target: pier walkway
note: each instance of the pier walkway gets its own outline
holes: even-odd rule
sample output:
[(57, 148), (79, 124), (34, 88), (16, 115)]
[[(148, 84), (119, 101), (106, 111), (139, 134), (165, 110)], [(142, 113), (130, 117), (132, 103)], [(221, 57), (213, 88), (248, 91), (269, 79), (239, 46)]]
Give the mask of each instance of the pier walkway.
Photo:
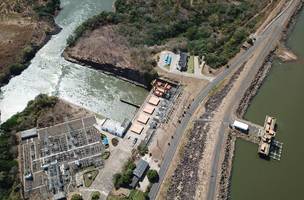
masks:
[[(244, 133), (239, 131), (235, 131), (234, 133), (237, 137), (242, 139), (253, 143), (259, 145), (259, 152), (261, 149), (261, 144), (266, 142), (262, 140), (270, 132), (266, 132), (265, 128), (267, 127), (267, 120), (269, 116), (266, 116), (264, 127), (260, 125), (251, 122), (243, 119), (235, 118), (235, 120), (242, 122), (248, 125), (249, 126), (248, 130), (249, 129), (248, 133)], [(278, 141), (274, 139), (275, 135), (275, 131), (272, 140), (266, 143), (269, 143), (269, 149), (268, 153), (266, 153), (268, 157), (276, 160), (280, 160), (281, 158), (283, 143)], [(273, 117), (274, 123), (275, 124), (272, 124), (270, 128), (274, 129), (276, 121)]]
[(238, 119), (238, 118), (234, 120), (236, 120), (244, 123), (248, 125), (249, 127), (249, 132), (246, 134), (240, 132), (236, 134), (237, 137), (256, 144), (260, 144), (259, 143), (261, 139), (260, 139), (263, 135), (263, 130), (264, 128), (260, 125), (247, 121), (243, 119)]

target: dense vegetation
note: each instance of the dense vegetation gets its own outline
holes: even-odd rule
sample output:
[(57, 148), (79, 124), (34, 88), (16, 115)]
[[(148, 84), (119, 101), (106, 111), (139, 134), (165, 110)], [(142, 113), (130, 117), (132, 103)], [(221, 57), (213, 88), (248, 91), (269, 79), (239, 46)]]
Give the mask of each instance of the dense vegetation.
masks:
[(35, 127), (38, 118), (41, 112), (48, 108), (50, 108), (54, 106), (58, 100), (56, 97), (49, 97), (46, 95), (39, 95), (34, 100), (29, 102), (26, 108), (21, 112), (13, 116), (1, 125), (0, 144), (0, 199), (5, 200), (14, 199), (19, 200), (18, 193), (21, 186), (17, 184), (18, 165), (17, 161), (15, 160), (17, 156), (17, 143), (15, 135), (17, 131), (28, 129)]
[(139, 154), (142, 156), (143, 156), (149, 152), (148, 147), (148, 146), (143, 143), (140, 143), (142, 144), (138, 145), (137, 149)]
[(56, 11), (60, 9), (60, 0), (50, 0), (44, 5), (38, 5), (34, 7), (34, 9), (36, 12), (40, 17), (45, 16), (52, 16), (54, 15)]
[(156, 170), (150, 169), (147, 174), (148, 179), (150, 183), (154, 183), (158, 182), (159, 178), (158, 172)]
[(202, 0), (117, 0), (115, 3), (116, 13), (104, 12), (87, 21), (76, 30), (74, 35), (69, 38), (68, 43), (72, 46), (78, 38), (87, 30), (92, 30), (102, 25), (109, 24), (118, 24), (118, 33), (126, 37), (130, 46), (138, 48), (149, 47), (164, 46), (174, 51), (179, 50), (187, 51), (195, 55), (204, 56), (208, 64), (215, 68), (223, 65), (234, 55), (238, 52), (241, 44), (245, 40), (256, 24), (256, 20), (250, 20), (256, 13), (266, 5), (267, 0), (260, 1), (246, 0), (230, 1), (216, 0), (212, 1)]
[(38, 47), (32, 44), (27, 46), (22, 49), (20, 53), (16, 55), (15, 62), (7, 67), (9, 69), (0, 71), (0, 85), (2, 85), (7, 84), (11, 77), (18, 75), (20, 75), (24, 69), (26, 69), (30, 63), (29, 61), (34, 57), (36, 52), (38, 49)]
[(118, 189), (121, 187), (128, 187), (131, 182), (132, 182), (133, 172), (133, 171), (136, 167), (136, 166), (132, 160), (129, 160), (125, 165), (123, 168), (122, 173), (118, 173), (113, 176), (113, 180), (114, 186), (117, 190)]

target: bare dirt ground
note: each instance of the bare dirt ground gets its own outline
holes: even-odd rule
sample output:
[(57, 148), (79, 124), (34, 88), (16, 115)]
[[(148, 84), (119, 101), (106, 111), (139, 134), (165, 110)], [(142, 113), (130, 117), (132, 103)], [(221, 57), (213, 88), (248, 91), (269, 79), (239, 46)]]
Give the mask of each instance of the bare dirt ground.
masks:
[(2, 71), (4, 67), (11, 63), (15, 62), (16, 56), (21, 53), (20, 50), (24, 48), (26, 45), (30, 43), (33, 33), (34, 29), (31, 23), (17, 24), (5, 22), (0, 22), (0, 30), (1, 28), (0, 37), (0, 68)]
[[(23, 56), (25, 48), (33, 47), (37, 49), (43, 45), (47, 38), (47, 34), (54, 31), (56, 29), (52, 21), (45, 19), (39, 19), (36, 15), (29, 3), (24, 0), (4, 0), (0, 2), (0, 50), (0, 77), (1, 83), (6, 76), (9, 76), (9, 67), (11, 64), (27, 62)], [(35, 0), (36, 3), (40, 4), (44, 4), (47, 2), (43, 0)]]
[(59, 100), (57, 104), (51, 109), (50, 109), (45, 112), (40, 114), (39, 118), (37, 121), (37, 125), (39, 128), (51, 126), (60, 123), (62, 123), (68, 120), (79, 118), (89, 115), (93, 115), (94, 114), (85, 109), (72, 104), (63, 100)]
[(202, 80), (186, 77), (179, 75), (171, 74), (159, 69), (158, 73), (159, 73), (161, 77), (164, 77), (170, 80), (177, 81), (183, 86), (183, 90), (181, 94), (178, 98), (174, 107), (170, 118), (168, 122), (164, 124), (163, 123), (159, 129), (158, 127), (157, 133), (149, 149), (152, 154), (153, 159), (160, 162), (163, 158), (165, 152), (170, 144), (171, 137), (174, 135), (178, 121), (182, 117), (183, 113), (187, 107), (192, 101), (202, 88), (206, 86), (208, 82), (204, 80)]
[(83, 37), (79, 38), (75, 46), (66, 49), (65, 53), (70, 57), (77, 60), (87, 61), (91, 61), (100, 64), (111, 64), (118, 67), (123, 68), (128, 68), (135, 69), (135, 64), (132, 58), (132, 52), (124, 38), (118, 35), (115, 31), (116, 26), (103, 26), (89, 33), (86, 33)]

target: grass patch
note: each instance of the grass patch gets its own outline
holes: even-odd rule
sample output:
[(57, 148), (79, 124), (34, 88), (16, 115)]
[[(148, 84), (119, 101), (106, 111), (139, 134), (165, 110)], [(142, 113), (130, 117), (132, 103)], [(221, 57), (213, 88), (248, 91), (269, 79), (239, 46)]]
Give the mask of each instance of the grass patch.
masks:
[(169, 66), (168, 64), (163, 67), (166, 68), (168, 70), (170, 70), (170, 64)]
[(144, 192), (137, 190), (132, 190), (129, 195), (128, 199), (133, 200), (146, 200), (147, 198), (146, 192), (145, 194)]
[(223, 88), (226, 83), (227, 79), (222, 80), (219, 84), (218, 84), (211, 89), (208, 95), (209, 97), (213, 95), (218, 91)]
[(99, 172), (98, 170), (91, 170), (93, 171), (89, 171), (85, 173), (84, 173), (83, 177), (85, 186), (88, 187), (90, 187), (95, 179)]
[(109, 151), (105, 151), (102, 155), (102, 157), (105, 161), (106, 160), (110, 157), (110, 152)]
[(107, 200), (128, 200), (128, 197), (124, 196), (117, 196), (110, 194), (109, 196), (108, 194)]
[(193, 75), (194, 71), (194, 56), (190, 56), (189, 60), (188, 58), (187, 69), (187, 73), (192, 73)]
[(147, 193), (141, 192), (143, 191), (136, 190), (132, 190), (129, 195), (128, 197), (122, 195), (118, 196), (112, 195), (110, 194), (107, 198), (107, 200), (147, 200), (148, 198)]

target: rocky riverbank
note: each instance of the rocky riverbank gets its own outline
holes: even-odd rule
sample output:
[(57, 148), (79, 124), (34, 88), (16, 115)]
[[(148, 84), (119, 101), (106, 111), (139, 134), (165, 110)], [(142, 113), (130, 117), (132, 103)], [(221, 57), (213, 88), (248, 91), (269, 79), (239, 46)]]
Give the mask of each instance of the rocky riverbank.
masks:
[(140, 61), (145, 59), (149, 61), (150, 54), (144, 55), (144, 51), (139, 50), (130, 46), (124, 37), (118, 34), (116, 25), (109, 25), (105, 26), (102, 26), (92, 31), (87, 31), (85, 35), (77, 39), (74, 44), (66, 48), (63, 54), (64, 58), (68, 61), (83, 65), (99, 70), (103, 72), (144, 87), (150, 87), (150, 82), (157, 76), (152, 71), (145, 68), (145, 62)]
[(126, 68), (119, 67), (112, 64), (104, 63), (102, 64), (98, 62), (88, 59), (82, 58), (75, 56), (74, 56), (69, 53), (65, 51), (63, 54), (64, 58), (69, 61), (77, 64), (92, 68), (97, 70), (101, 70), (103, 73), (114, 76), (123, 80), (145, 88), (149, 88), (151, 87), (150, 83), (155, 76), (151, 75), (148, 73), (146, 74), (134, 69)]
[(41, 1), (37, 0), (30, 3), (26, 1), (19, 1), (17, 6), (14, 2), (6, 0), (0, 3), (0, 27), (1, 31), (0, 36), (0, 49), (3, 49), (0, 53), (0, 86), (7, 84), (12, 77), (20, 74), (23, 70), (27, 68), (31, 60), (35, 55), (37, 51), (47, 43), (51, 36), (58, 33), (61, 29), (56, 25), (53, 17), (59, 12), (59, 0), (55, 0)]
[[(284, 61), (288, 61), (296, 59), (296, 55), (293, 54), (290, 50), (283, 45), (287, 38), (287, 36), (290, 32), (295, 24), (297, 16), (302, 7), (303, 3), (301, 5), (292, 17), (289, 24), (287, 25), (286, 30), (283, 35), (280, 46), (286, 48), (279, 49), (278, 47), (273, 53), (269, 55), (264, 64), (259, 70), (254, 79), (242, 98), (236, 111), (237, 117), (241, 119), (244, 115), (249, 107), (250, 103), (257, 93), (259, 89), (262, 85), (268, 74), (271, 68), (273, 59), (277, 57)], [(229, 131), (225, 145), (225, 150), (224, 159), (221, 166), (221, 174), (219, 190), (217, 198), (223, 200), (230, 199), (231, 182), (232, 170), (232, 165), (234, 156), (236, 137), (237, 134), (232, 130)], [(283, 56), (277, 55), (278, 49), (281, 51)]]

